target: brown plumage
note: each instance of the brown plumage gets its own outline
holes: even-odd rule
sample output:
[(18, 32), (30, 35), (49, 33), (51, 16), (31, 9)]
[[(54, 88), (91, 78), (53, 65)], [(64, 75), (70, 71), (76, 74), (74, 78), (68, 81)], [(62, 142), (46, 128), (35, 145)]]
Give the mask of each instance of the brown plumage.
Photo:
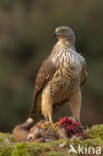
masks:
[[(42, 118), (44, 115), (44, 117), (49, 119), (51, 123), (53, 123), (52, 118), (52, 113), (58, 111), (58, 109), (62, 106), (63, 102), (64, 101), (68, 101), (72, 111), (73, 115), (76, 120), (79, 120), (80, 115), (81, 99), (81, 86), (84, 82), (86, 78), (86, 64), (84, 58), (79, 54), (75, 51), (75, 45), (74, 47), (75, 38), (74, 31), (73, 33), (72, 29), (66, 26), (60, 26), (56, 28), (55, 33), (58, 39), (58, 41), (53, 48), (53, 49), (50, 56), (44, 61), (37, 75), (37, 77), (35, 83), (33, 98), (33, 103), (31, 111), (29, 117), (31, 119), (32, 123), (36, 122)], [(29, 123), (28, 121), (28, 125), (29, 127)]]
[(37, 120), (42, 117), (41, 108), (41, 96), (43, 88), (45, 88), (45, 87), (48, 81), (49, 82), (51, 80), (53, 75), (56, 70), (56, 66), (53, 64), (52, 60), (48, 58), (48, 59), (43, 62), (41, 67), (37, 75), (37, 77), (35, 83), (33, 98), (33, 103), (32, 108), (30, 113), (30, 117), (34, 118), (35, 119), (37, 115)]

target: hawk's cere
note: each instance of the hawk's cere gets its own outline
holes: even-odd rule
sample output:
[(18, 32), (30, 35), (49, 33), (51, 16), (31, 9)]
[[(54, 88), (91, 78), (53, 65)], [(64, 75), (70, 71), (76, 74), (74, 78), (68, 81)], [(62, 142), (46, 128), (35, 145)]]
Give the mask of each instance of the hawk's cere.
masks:
[(31, 111), (28, 119), (21, 127), (25, 127), (26, 124), (26, 128), (42, 118), (44, 116), (47, 120), (48, 118), (51, 123), (53, 123), (52, 118), (53, 112), (55, 112), (61, 107), (64, 102), (64, 101), (68, 101), (73, 114), (74, 118), (78, 121), (80, 117), (81, 99), (81, 85), (85, 82), (86, 76), (86, 64), (85, 60), (81, 55), (76, 52), (74, 43), (75, 41), (75, 36), (73, 30), (67, 26), (58, 26), (55, 31), (55, 35), (58, 39), (57, 43), (55, 44), (51, 53), (49, 57), (43, 62), (39, 71), (36, 78), (33, 97), (33, 103)]

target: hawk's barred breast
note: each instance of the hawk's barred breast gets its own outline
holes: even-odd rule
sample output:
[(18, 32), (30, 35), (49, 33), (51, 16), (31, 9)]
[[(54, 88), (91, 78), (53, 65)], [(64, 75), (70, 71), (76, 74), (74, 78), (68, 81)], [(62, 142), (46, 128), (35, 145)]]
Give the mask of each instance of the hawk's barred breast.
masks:
[(81, 62), (82, 56), (75, 51), (75, 49), (69, 48), (68, 48), (62, 44), (58, 43), (57, 44), (56, 46), (55, 44), (54, 51), (56, 48), (56, 52), (51, 59), (52, 59), (53, 63), (55, 64), (57, 69), (53, 76), (51, 80), (47, 85), (44, 90), (44, 92), (48, 90), (49, 91), (50, 91), (51, 96), (53, 100), (53, 103), (57, 103), (63, 101), (63, 100), (67, 100), (70, 95), (75, 91), (79, 89), (80, 85), (80, 77), (82, 70), (81, 66)]

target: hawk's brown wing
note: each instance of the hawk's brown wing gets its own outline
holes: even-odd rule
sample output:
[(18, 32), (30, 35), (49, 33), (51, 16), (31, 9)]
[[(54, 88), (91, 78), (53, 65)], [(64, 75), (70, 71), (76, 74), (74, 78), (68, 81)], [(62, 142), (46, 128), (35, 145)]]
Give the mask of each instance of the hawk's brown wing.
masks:
[(80, 80), (81, 86), (85, 83), (87, 75), (87, 66), (84, 58), (81, 56), (81, 61), (80, 61), (82, 69), (81, 78), (81, 82)]
[(40, 68), (36, 78), (34, 90), (33, 99), (32, 110), (31, 108), (30, 117), (31, 117), (35, 118), (35, 114), (36, 114), (38, 110), (37, 109), (37, 103), (36, 101), (39, 94), (50, 80), (52, 79), (53, 75), (54, 74), (56, 70), (56, 66), (55, 65), (52, 61), (50, 57), (44, 61), (41, 66), (41, 68)]

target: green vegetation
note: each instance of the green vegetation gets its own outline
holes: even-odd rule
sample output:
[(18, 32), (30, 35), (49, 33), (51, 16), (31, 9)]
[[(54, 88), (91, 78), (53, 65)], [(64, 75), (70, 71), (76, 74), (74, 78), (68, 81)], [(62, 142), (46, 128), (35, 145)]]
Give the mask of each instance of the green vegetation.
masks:
[[(102, 84), (103, 78), (103, 0), (87, 0), (85, 1), (81, 0), (77, 1), (73, 0), (65, 1), (67, 0), (54, 0), (56, 1), (48, 0), (1, 0), (0, 3), (0, 131), (7, 132), (12, 130), (14, 126), (22, 122), (26, 119), (32, 104), (32, 96), (34, 83), (37, 72), (44, 58), (48, 56), (56, 40), (53, 34), (56, 26), (61, 25), (67, 25), (71, 27), (74, 31), (76, 35), (76, 48), (78, 52), (82, 54), (85, 58), (87, 63), (88, 75), (87, 81), (85, 86), (83, 90), (82, 105), (81, 117), (82, 123), (88, 123), (89, 125), (99, 123), (103, 123), (103, 88)], [(64, 116), (68, 114), (68, 108), (64, 107), (61, 112), (57, 114), (56, 118)]]
[[(72, 139), (66, 140), (59, 140), (52, 142), (47, 143), (31, 142), (15, 142), (12, 135), (10, 134), (0, 133), (0, 156), (33, 156), (37, 155), (44, 156), (71, 156), (68, 151), (70, 150), (69, 145), (72, 144), (76, 150), (79, 143), (82, 147), (83, 147), (87, 145), (87, 147), (91, 147), (91, 146), (95, 148), (98, 146), (101, 147), (102, 153), (103, 151), (103, 125), (96, 125), (84, 131), (84, 135), (83, 133), (84, 139), (81, 139), (74, 137)], [(63, 145), (61, 148), (60, 145)], [(77, 156), (76, 153), (75, 156)]]

